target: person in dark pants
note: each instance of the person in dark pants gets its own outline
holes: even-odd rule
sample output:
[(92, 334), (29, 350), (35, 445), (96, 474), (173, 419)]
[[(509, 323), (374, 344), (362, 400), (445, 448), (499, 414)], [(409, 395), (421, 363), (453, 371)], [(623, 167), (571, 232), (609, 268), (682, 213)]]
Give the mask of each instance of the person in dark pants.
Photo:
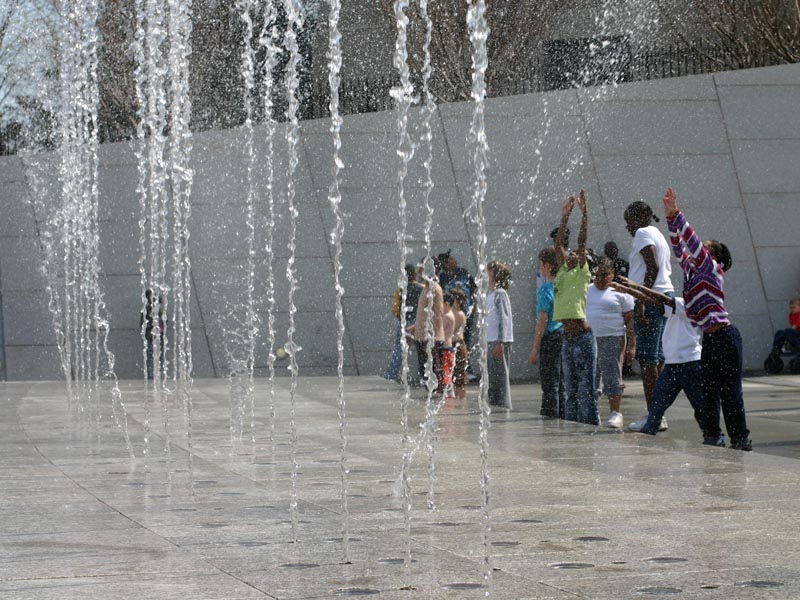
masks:
[(694, 411), (694, 415), (703, 435), (703, 444), (725, 447), (725, 440), (719, 429), (719, 410), (708, 410), (703, 387), (703, 372), (701, 338), (701, 331), (694, 326), (687, 316), (683, 298), (674, 298), (633, 283), (623, 277), (620, 283), (612, 283), (611, 287), (645, 302), (659, 304), (665, 307), (668, 316), (663, 333), (663, 347), (665, 358), (665, 364), (657, 380), (646, 422), (638, 429), (634, 423), (628, 427), (633, 431), (654, 435), (659, 432), (661, 422), (667, 409), (672, 405), (681, 391), (685, 393)]
[[(145, 293), (145, 307), (144, 311), (140, 313), (140, 330), (143, 329), (146, 343), (146, 372), (148, 381), (154, 378), (154, 364), (155, 321), (154, 316), (155, 304), (152, 290), (147, 289)], [(164, 355), (165, 323), (163, 307), (163, 300), (159, 296), (158, 307), (158, 320), (160, 347), (159, 351), (161, 372), (163, 373), (164, 369)]]
[[(401, 328), (402, 292), (398, 287), (395, 292), (393, 307), (393, 313), (397, 319), (396, 329), (391, 360), (389, 365), (383, 376), (386, 379), (400, 381), (402, 361), (402, 353), (401, 336), (406, 334)], [(421, 294), (425, 288), (422, 284), (416, 281), (416, 271), (413, 265), (406, 263), (405, 268), (407, 279), (407, 286), (405, 303), (406, 327), (413, 325), (415, 321), (418, 302)]]
[(557, 259), (555, 249), (551, 247), (542, 250), (539, 254), (539, 272), (543, 281), (537, 292), (536, 323), (533, 346), (529, 358), (530, 364), (539, 364), (540, 383), (542, 391), (540, 415), (552, 418), (564, 418), (565, 410), (565, 392), (562, 379), (561, 350), (563, 337), (562, 322), (552, 320), (554, 301), (554, 288), (553, 281), (557, 272)]
[(795, 298), (790, 301), (789, 306), (789, 328), (778, 330), (774, 335), (772, 349), (764, 364), (766, 371), (771, 374), (777, 374), (783, 370), (783, 360), (780, 355), (786, 345), (791, 349), (800, 349), (800, 298)]
[(722, 409), (731, 448), (744, 451), (752, 451), (752, 444), (747, 426), (742, 389), (742, 342), (740, 332), (730, 320), (724, 305), (724, 275), (732, 265), (732, 259), (727, 246), (715, 240), (701, 241), (677, 206), (675, 192), (669, 187), (663, 199), (674, 255), (680, 260), (684, 275), (683, 292), (687, 315), (695, 325), (703, 331), (701, 362), (703, 366), (703, 387), (707, 413), (711, 414)]

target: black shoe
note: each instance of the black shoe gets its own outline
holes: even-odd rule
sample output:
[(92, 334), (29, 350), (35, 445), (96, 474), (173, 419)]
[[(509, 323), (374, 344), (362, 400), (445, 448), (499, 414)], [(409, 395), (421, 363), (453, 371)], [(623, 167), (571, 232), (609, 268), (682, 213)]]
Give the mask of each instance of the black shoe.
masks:
[(769, 374), (778, 374), (783, 371), (784, 366), (783, 361), (780, 354), (780, 350), (773, 350), (764, 362), (764, 370)]
[(703, 445), (709, 445), (717, 447), (724, 447), (726, 446), (724, 433), (717, 436), (704, 436)]
[(748, 438), (738, 440), (732, 440), (731, 443), (730, 448), (736, 450), (748, 452), (752, 451), (752, 441)]

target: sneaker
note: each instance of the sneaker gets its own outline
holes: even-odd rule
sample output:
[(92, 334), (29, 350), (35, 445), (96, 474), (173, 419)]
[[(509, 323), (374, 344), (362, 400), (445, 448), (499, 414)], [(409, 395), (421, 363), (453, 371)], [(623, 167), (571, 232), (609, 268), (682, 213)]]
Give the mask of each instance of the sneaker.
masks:
[(749, 452), (752, 451), (752, 441), (748, 438), (738, 440), (731, 440), (730, 447), (732, 449)]
[(662, 419), (659, 427), (659, 431), (665, 431), (668, 429), (668, 425), (667, 421), (665, 417), (662, 417)]
[(622, 429), (623, 425), (623, 416), (620, 412), (612, 411), (609, 416), (606, 425), (611, 428)]
[(720, 447), (724, 448), (726, 446), (725, 437), (721, 432), (718, 436), (704, 436), (703, 444), (713, 446)]
[(629, 423), (628, 428), (629, 431), (640, 432), (646, 423), (648, 418), (647, 415), (644, 416), (635, 422)]

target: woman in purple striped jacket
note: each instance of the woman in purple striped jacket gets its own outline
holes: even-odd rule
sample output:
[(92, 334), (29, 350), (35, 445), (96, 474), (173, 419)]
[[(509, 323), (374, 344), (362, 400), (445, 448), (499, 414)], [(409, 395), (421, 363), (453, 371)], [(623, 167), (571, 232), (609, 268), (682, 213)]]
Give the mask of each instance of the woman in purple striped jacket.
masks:
[(746, 451), (752, 450), (746, 420), (742, 390), (742, 342), (740, 333), (730, 320), (724, 305), (724, 273), (733, 265), (729, 249), (722, 243), (712, 240), (702, 242), (677, 206), (675, 192), (669, 187), (663, 199), (673, 252), (680, 262), (684, 275), (683, 295), (687, 317), (703, 332), (701, 362), (703, 369), (703, 388), (708, 414), (712, 415), (711, 422), (719, 424), (719, 412), (721, 407), (730, 440), (731, 448)]

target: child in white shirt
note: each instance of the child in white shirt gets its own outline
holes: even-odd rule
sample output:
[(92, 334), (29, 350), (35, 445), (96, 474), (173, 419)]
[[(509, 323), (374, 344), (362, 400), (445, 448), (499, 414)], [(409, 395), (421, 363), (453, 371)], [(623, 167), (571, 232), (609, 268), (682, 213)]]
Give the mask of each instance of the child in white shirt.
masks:
[(621, 375), (621, 361), (624, 348), (626, 364), (630, 362), (635, 354), (635, 337), (633, 320), (634, 302), (633, 297), (610, 287), (615, 275), (613, 262), (608, 258), (599, 259), (595, 272), (594, 282), (589, 286), (587, 293), (586, 318), (595, 336), (597, 347), (597, 366), (595, 372), (595, 388), (599, 397), (602, 392), (608, 397), (610, 412), (606, 426), (619, 429), (623, 427), (623, 417), (621, 413), (621, 401), (624, 388)]
[(508, 409), (512, 408), (510, 389), (509, 371), (511, 350), (513, 339), (513, 324), (510, 300), (507, 292), (511, 278), (511, 272), (507, 265), (494, 261), (487, 265), (490, 293), (486, 296), (488, 357), (488, 401), (490, 405)]

